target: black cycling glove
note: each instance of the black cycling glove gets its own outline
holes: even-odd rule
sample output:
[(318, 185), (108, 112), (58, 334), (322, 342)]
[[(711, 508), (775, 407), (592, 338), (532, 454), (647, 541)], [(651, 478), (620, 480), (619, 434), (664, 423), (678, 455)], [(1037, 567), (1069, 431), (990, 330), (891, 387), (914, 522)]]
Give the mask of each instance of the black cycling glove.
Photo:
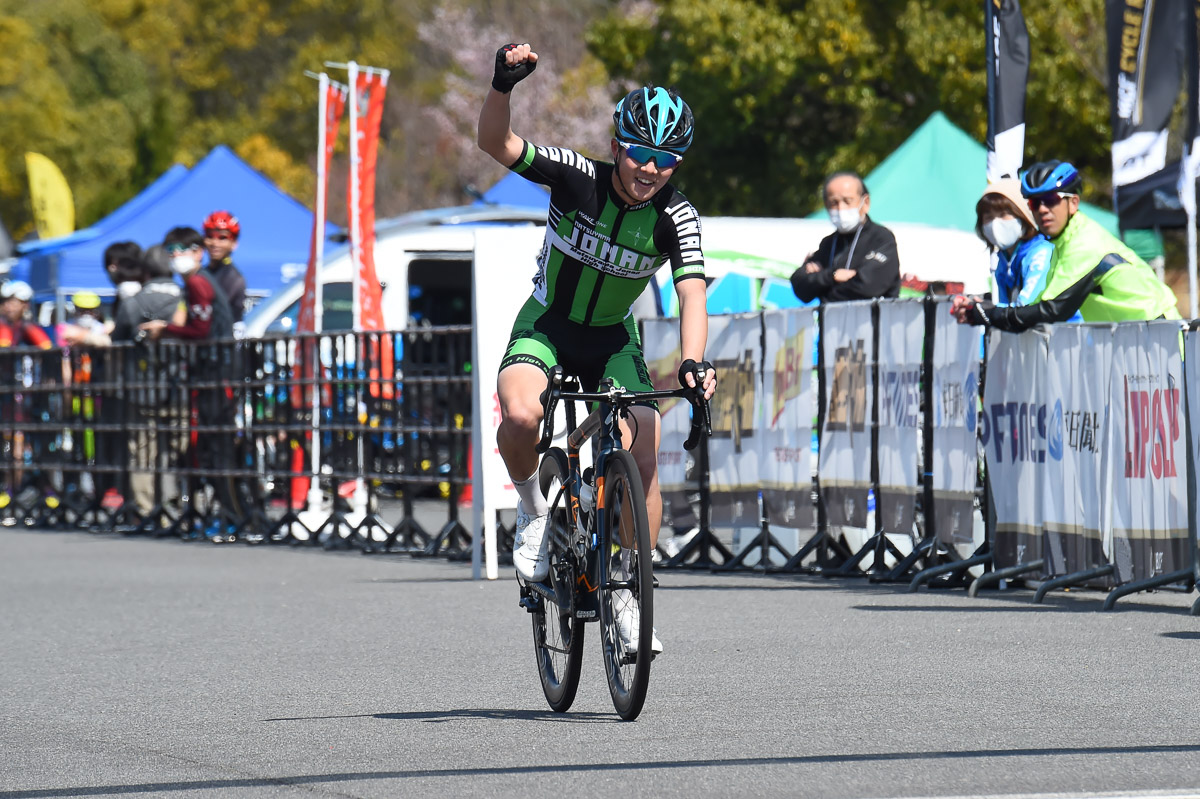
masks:
[(700, 373), (707, 371), (712, 372), (715, 377), (715, 369), (711, 363), (706, 360), (698, 363), (691, 359), (687, 359), (682, 362), (678, 373), (678, 379), (681, 386), (685, 388), (692, 388), (686, 381), (686, 374), (692, 374), (696, 384), (695, 388), (703, 390), (703, 384), (700, 378)]
[(528, 61), (512, 66), (508, 65), (505, 57), (507, 52), (519, 46), (518, 44), (510, 43), (500, 48), (497, 52), (495, 70), (491, 86), (497, 91), (506, 94), (510, 92), (515, 85), (533, 72), (536, 67), (536, 61)]

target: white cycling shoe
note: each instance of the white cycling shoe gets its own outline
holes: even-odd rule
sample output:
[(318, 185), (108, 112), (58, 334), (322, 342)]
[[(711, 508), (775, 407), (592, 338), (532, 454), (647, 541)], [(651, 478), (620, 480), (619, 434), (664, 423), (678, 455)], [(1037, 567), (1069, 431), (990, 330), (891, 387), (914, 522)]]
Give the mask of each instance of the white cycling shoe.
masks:
[[(640, 643), (640, 606), (634, 599), (629, 589), (618, 589), (613, 591), (612, 600), (614, 607), (618, 633), (627, 653), (636, 654)], [(656, 628), (652, 628), (651, 654), (656, 656), (664, 651), (663, 643), (658, 639)]]
[(514, 565), (519, 576), (527, 582), (542, 582), (548, 575), (548, 562), (547, 553), (548, 539), (546, 529), (549, 515), (533, 516), (527, 513), (522, 503), (518, 502), (513, 557)]

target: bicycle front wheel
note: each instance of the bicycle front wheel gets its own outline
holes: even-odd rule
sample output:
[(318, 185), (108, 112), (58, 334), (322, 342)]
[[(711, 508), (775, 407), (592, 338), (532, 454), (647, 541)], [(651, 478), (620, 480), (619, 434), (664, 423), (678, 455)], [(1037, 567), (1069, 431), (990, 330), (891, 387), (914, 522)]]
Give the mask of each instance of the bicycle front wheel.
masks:
[(624, 450), (616, 450), (608, 455), (604, 473), (602, 513), (607, 540), (603, 541), (600, 609), (603, 637), (601, 642), (607, 679), (615, 709), (624, 720), (634, 720), (642, 710), (647, 692), (652, 656), (653, 621), (653, 596), (652, 554), (642, 481), (632, 455)]
[(566, 712), (575, 698), (580, 676), (584, 638), (584, 622), (574, 617), (574, 591), (578, 571), (576, 558), (570, 545), (572, 530), (569, 508), (570, 498), (567, 486), (569, 472), (567, 457), (561, 449), (553, 448), (546, 453), (539, 469), (539, 483), (550, 505), (550, 516), (547, 524), (549, 575), (543, 584), (552, 589), (555, 601), (539, 594), (539, 603), (532, 615), (535, 650), (540, 680), (547, 700), (553, 711)]

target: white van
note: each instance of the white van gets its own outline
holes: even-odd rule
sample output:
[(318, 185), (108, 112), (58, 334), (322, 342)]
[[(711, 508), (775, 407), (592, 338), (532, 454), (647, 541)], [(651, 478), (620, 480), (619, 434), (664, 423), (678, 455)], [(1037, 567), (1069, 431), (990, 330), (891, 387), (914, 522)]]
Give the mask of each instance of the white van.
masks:
[[(381, 285), (385, 329), (398, 330), (413, 324), (443, 325), (472, 323), (470, 302), (471, 274), (475, 244), (474, 231), (480, 226), (545, 226), (546, 213), (537, 209), (503, 206), (468, 206), (418, 212), (379, 222), (376, 229), (375, 259), (377, 276)], [(322, 272), (323, 292), (323, 331), (351, 331), (353, 316), (353, 269), (348, 245), (328, 252)], [(253, 308), (245, 321), (247, 338), (294, 331), (305, 282), (302, 275)], [(529, 264), (529, 278), (533, 276), (533, 264)]]

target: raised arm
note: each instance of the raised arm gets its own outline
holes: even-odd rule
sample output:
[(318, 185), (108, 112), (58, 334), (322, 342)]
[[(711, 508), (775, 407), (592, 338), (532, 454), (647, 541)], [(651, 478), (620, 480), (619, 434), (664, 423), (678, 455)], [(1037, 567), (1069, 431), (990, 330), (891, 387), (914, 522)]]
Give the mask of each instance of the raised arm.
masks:
[[(681, 357), (685, 365), (689, 360), (708, 368), (703, 378), (706, 399), (711, 397), (716, 387), (716, 379), (715, 370), (707, 367), (704, 355), (706, 345), (708, 326), (706, 281), (692, 278), (678, 281), (675, 286), (679, 301), (680, 321)], [(682, 370), (680, 380), (685, 381)], [(685, 378), (690, 382), (690, 376)]]
[(480, 149), (487, 153), (502, 166), (511, 167), (523, 154), (524, 141), (511, 130), (510, 92), (515, 84), (529, 75), (536, 67), (538, 57), (528, 44), (510, 44), (498, 49), (494, 76), (480, 113), (477, 132), (477, 143)]

